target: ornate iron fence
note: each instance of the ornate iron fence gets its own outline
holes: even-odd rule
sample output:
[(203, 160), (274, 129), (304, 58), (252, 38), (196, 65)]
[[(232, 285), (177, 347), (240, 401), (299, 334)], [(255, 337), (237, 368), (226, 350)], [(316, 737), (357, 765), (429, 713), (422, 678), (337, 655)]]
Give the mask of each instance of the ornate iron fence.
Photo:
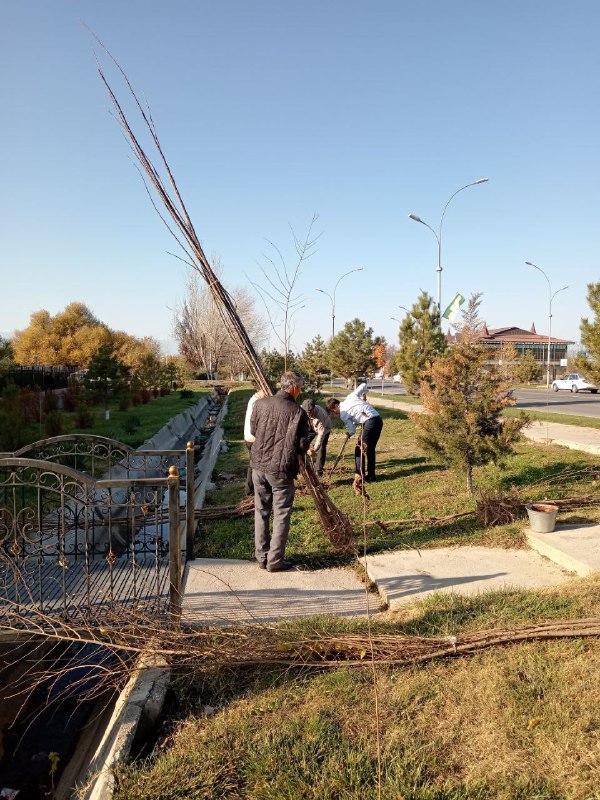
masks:
[(55, 463), (86, 473), (94, 478), (113, 478), (154, 477), (165, 474), (171, 466), (176, 466), (182, 476), (187, 468), (186, 459), (186, 451), (181, 449), (161, 450), (136, 450), (126, 444), (110, 438), (89, 434), (67, 434), (43, 439), (29, 444), (12, 453), (0, 453), (0, 459), (9, 457), (37, 459)]
[[(26, 616), (31, 609), (48, 616), (59, 614), (65, 619), (98, 618), (107, 607), (124, 604), (178, 614), (181, 602), (182, 552), (182, 515), (180, 511), (180, 480), (177, 467), (171, 465), (168, 477), (124, 477), (99, 480), (71, 467), (49, 461), (14, 456), (0, 460), (0, 615), (8, 611)], [(193, 479), (191, 496), (186, 497), (188, 536), (193, 518)], [(193, 447), (185, 453), (193, 471)]]

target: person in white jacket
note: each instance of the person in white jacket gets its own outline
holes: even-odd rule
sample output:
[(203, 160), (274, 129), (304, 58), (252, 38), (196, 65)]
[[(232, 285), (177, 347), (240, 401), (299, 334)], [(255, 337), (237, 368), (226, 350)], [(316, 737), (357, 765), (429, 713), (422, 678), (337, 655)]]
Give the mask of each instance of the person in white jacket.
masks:
[(253, 408), (256, 401), (265, 397), (265, 393), (261, 390), (257, 390), (251, 397), (248, 403), (245, 415), (244, 428), (244, 441), (248, 450), (249, 462), (246, 479), (246, 490), (247, 496), (254, 496), (254, 488), (252, 476), (252, 468), (250, 465), (250, 459), (252, 444), (256, 438), (251, 434), (250, 424)]
[(383, 421), (376, 409), (367, 402), (366, 397), (368, 388), (366, 383), (362, 383), (341, 402), (335, 398), (331, 398), (326, 405), (328, 413), (339, 414), (350, 436), (354, 435), (357, 425), (362, 425), (362, 431), (355, 449), (355, 473), (354, 488), (360, 490), (363, 480), (368, 483), (376, 481), (376, 447), (383, 428)]

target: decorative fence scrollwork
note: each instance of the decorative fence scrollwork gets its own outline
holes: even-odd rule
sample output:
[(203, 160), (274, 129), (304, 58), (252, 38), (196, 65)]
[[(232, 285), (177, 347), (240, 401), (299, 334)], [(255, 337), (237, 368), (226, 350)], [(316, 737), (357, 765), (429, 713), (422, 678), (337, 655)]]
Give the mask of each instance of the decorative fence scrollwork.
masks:
[[(182, 514), (179, 508), (179, 474), (175, 466), (166, 477), (115, 477), (99, 480), (71, 467), (49, 461), (13, 456), (0, 460), (0, 615), (9, 611), (26, 615), (29, 608), (48, 615), (59, 614), (64, 618), (99, 617), (107, 607), (126, 604), (176, 613), (180, 602), (182, 551)], [(71, 449), (53, 452), (67, 458), (84, 455)], [(85, 457), (98, 458), (98, 452), (90, 450)], [(115, 450), (101, 454), (110, 460)]]

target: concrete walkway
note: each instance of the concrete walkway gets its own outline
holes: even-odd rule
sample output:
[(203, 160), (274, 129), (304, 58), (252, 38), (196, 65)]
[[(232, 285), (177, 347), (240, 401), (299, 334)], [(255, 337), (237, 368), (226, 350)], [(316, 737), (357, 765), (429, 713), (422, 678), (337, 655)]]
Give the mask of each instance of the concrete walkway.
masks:
[(572, 525), (562, 525), (558, 524), (554, 532), (541, 534), (533, 532), (530, 527), (526, 529), (527, 540), (531, 547), (536, 551), (561, 567), (582, 576), (588, 575), (594, 572), (600, 572), (600, 524)]
[[(351, 568), (338, 568), (309, 571), (294, 570), (278, 573), (269, 573), (251, 561), (201, 558), (188, 563), (184, 580), (183, 621), (197, 626), (248, 623), (271, 623), (294, 618), (325, 614), (347, 617), (365, 615), (367, 598), (364, 585)], [(375, 593), (368, 593), (369, 605), (372, 614), (380, 609), (381, 601)]]
[[(523, 430), (524, 436), (532, 441), (544, 444), (548, 443), (563, 446), (596, 455), (600, 454), (600, 429), (552, 422), (544, 422), (536, 420), (528, 427)], [(424, 413), (423, 405), (409, 403), (383, 398), (374, 398), (369, 400), (375, 406), (391, 408), (408, 413)]]
[(554, 585), (564, 582), (568, 576), (561, 568), (547, 561), (535, 552), (524, 550), (505, 550), (497, 548), (473, 547), (444, 547), (423, 550), (419, 552), (410, 550), (367, 556), (366, 566), (369, 577), (377, 586), (384, 600), (393, 608), (440, 591), (469, 595), (478, 594), (482, 592), (510, 588), (535, 588)]

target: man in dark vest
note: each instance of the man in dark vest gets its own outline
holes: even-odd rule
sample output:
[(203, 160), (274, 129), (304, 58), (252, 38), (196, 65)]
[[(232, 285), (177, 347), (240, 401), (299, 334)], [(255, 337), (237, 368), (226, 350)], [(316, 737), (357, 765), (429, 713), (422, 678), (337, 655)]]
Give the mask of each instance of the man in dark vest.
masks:
[[(250, 431), (254, 439), (251, 452), (252, 475), (254, 486), (255, 510), (255, 555), (259, 566), (270, 572), (277, 572), (291, 569), (293, 565), (284, 559), (285, 549), (289, 532), (291, 513), (294, 496), (294, 480), (299, 470), (299, 459), (307, 452), (310, 442), (310, 427), (307, 414), (296, 402), (302, 388), (304, 379), (297, 373), (289, 371), (282, 375), (280, 383), (281, 389), (274, 396), (256, 400), (253, 408), (250, 423)], [(273, 529), (271, 535), (269, 528), (271, 513), (273, 514)]]

